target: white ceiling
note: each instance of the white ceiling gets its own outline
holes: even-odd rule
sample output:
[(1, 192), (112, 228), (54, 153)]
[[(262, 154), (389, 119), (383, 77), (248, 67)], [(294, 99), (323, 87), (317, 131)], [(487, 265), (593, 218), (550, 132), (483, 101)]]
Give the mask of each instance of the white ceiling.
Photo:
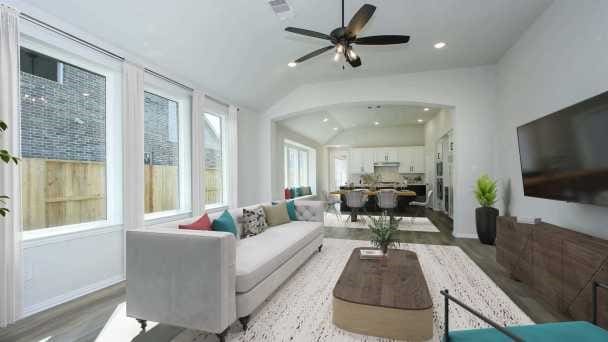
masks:
[[(438, 114), (441, 108), (426, 107), (428, 111), (423, 106), (369, 103), (367, 104), (348, 104), (331, 106), (317, 110), (303, 113), (278, 121), (279, 124), (299, 134), (315, 141), (322, 145), (325, 144), (337, 135), (348, 130), (365, 128), (405, 126), (417, 125), (422, 126)], [(423, 122), (418, 122), (419, 118)]]
[[(93, 1), (71, 0), (27, 0), (32, 4), (88, 32), (123, 49), (145, 57), (177, 75), (185, 75), (209, 91), (242, 105), (259, 110), (264, 109), (303, 83), (461, 67), (495, 63), (553, 0), (346, 0), (347, 21), (363, 3), (371, 3), (379, 8), (361, 35), (390, 34), (410, 34), (412, 38), (408, 46), (356, 47), (364, 63), (361, 68), (343, 70), (333, 61), (330, 52), (291, 69), (286, 66), (287, 62), (328, 44), (322, 40), (298, 36), (282, 31), (287, 26), (301, 27), (328, 33), (340, 24), (340, 0), (288, 0), (294, 11), (294, 17), (285, 21), (278, 20), (266, 0), (234, 0), (230, 1), (200, 0), (167, 1), (149, 0), (115, 0)], [(436, 50), (431, 46), (438, 41), (448, 42), (447, 48)]]

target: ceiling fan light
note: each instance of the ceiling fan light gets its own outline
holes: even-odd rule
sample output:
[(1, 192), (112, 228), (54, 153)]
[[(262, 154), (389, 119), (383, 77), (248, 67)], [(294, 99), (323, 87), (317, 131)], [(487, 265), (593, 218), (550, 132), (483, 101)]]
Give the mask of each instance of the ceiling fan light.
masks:
[(337, 62), (339, 61), (340, 57), (341, 54), (337, 52), (336, 52), (333, 58), (334, 61)]
[(348, 50), (348, 54), (350, 58), (351, 59), (353, 60), (357, 58), (357, 55), (352, 48), (349, 48)]
[(344, 51), (344, 46), (341, 44), (337, 44), (336, 48), (336, 52), (339, 54), (342, 54)]

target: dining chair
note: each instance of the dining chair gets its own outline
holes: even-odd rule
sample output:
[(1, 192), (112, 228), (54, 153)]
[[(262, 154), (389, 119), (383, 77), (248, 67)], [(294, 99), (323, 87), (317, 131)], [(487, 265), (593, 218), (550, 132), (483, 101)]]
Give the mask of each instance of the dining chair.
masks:
[(325, 212), (331, 214), (335, 215), (338, 221), (338, 224), (342, 224), (342, 217), (340, 207), (341, 200), (339, 195), (332, 194), (322, 190), (322, 198), (324, 198), (326, 203), (325, 208)]
[(347, 205), (351, 210), (350, 218), (351, 222), (358, 222), (358, 215), (360, 211), (366, 211), (365, 207), (368, 201), (367, 191), (357, 189), (359, 190), (353, 190), (346, 193), (346, 199)]
[(424, 202), (420, 202), (414, 201), (410, 202), (409, 204), (416, 207), (415, 213), (416, 214), (411, 217), (411, 224), (415, 223), (416, 216), (417, 217), (424, 213), (425, 208), (428, 206), (432, 198), (433, 192), (433, 190), (430, 190), (427, 194), (426, 199)]
[(398, 205), (398, 192), (393, 189), (383, 189), (378, 191), (376, 196), (377, 206), (381, 209), (384, 214), (389, 216), (391, 223), (394, 219), (394, 215), (395, 211)]

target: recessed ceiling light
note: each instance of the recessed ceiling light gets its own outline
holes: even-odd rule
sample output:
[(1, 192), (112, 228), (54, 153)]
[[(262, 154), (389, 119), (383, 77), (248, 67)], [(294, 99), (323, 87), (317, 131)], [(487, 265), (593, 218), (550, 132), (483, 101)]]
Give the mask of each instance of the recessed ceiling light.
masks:
[(329, 121), (329, 119), (327, 118), (325, 118), (322, 120), (324, 123)]
[(428, 108), (424, 108), (424, 111), (428, 111), (431, 109), (427, 107)]
[(338, 127), (334, 127), (333, 130), (336, 131), (338, 130)]
[(447, 44), (444, 42), (436, 42), (438, 43), (434, 44), (434, 48), (439, 49), (440, 49), (444, 48)]
[(297, 63), (292, 61), (293, 62), (289, 62), (288, 65), (289, 67), (293, 68), (297, 66)]
[(91, 95), (88, 93), (85, 93), (81, 94), (85, 97), (87, 97)]
[(422, 119), (418, 119), (417, 122), (421, 123), (425, 120)]
[(374, 124), (375, 125), (377, 126), (381, 124), (377, 121), (375, 121)]

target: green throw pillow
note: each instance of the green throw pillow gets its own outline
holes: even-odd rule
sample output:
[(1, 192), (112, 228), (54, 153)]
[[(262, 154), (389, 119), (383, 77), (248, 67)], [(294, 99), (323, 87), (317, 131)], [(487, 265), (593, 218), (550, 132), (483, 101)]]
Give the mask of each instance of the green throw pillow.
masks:
[(291, 221), (298, 221), (297, 215), (296, 208), (294, 201), (293, 200), (287, 202), (287, 209), (289, 217)]
[(213, 231), (219, 231), (228, 232), (233, 234), (237, 237), (238, 232), (233, 219), (230, 213), (226, 209), (222, 214), (222, 215), (213, 221), (212, 226)]

